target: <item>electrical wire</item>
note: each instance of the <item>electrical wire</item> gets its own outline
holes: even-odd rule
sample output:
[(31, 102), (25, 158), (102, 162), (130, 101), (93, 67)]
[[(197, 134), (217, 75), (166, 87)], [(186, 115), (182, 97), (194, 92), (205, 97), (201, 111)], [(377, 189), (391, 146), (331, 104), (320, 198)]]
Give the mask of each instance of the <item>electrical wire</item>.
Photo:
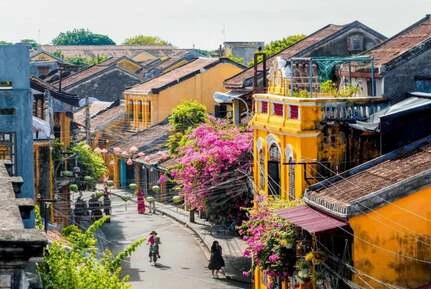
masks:
[[(384, 202), (390, 205), (392, 205), (400, 209), (423, 220), (431, 223), (431, 219), (428, 219), (420, 215), (416, 214), (416, 213), (405, 208), (387, 200), (377, 195), (375, 195), (375, 196)], [(329, 170), (336, 175), (342, 179), (360, 189), (361, 191), (366, 192), (365, 188), (360, 187), (359, 185), (350, 181), (349, 178), (346, 178), (342, 176), (342, 175), (335, 172), (331, 169), (320, 162), (317, 163)]]
[[(379, 212), (360, 203), (359, 203), (364, 209), (364, 210), (360, 209), (361, 212), (366, 213), (370, 211), (383, 218), (398, 226), (415, 235), (419, 234), (418, 233), (403, 225), (379, 213)], [(431, 241), (429, 238), (425, 239), (430, 241), (428, 242), (427, 242), (423, 240), (416, 237), (415, 238), (416, 241), (423, 244), (427, 246), (431, 246)], [(332, 184), (331, 186), (323, 186), (328, 189), (330, 189), (328, 188), (334, 189), (338, 192), (342, 192), (342, 189), (337, 186), (336, 184)], [(388, 224), (384, 222), (380, 221), (382, 220), (378, 218), (377, 217), (372, 215), (368, 215), (369, 217), (374, 219), (379, 223), (385, 226), (388, 226)], [(316, 169), (312, 168), (311, 169), (315, 171), (315, 173), (321, 176), (322, 176)], [(398, 230), (393, 227), (394, 231), (401, 233), (405, 233), (402, 231)]]

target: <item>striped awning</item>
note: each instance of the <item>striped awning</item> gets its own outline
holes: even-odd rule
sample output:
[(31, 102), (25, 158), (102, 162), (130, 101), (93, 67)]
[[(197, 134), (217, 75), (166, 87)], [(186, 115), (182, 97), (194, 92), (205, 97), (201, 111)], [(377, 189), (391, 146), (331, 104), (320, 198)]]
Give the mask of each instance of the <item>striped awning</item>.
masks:
[(277, 210), (277, 214), (290, 222), (295, 225), (305, 230), (310, 233), (316, 233), (325, 231), (337, 228), (346, 226), (348, 224), (346, 222), (338, 220), (308, 206), (304, 205), (295, 207)]

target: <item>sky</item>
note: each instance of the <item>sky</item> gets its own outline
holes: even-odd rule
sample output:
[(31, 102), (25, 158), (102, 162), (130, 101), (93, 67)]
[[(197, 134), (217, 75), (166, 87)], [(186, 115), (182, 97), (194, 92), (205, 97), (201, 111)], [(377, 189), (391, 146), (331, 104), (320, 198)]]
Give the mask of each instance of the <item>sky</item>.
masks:
[(358, 20), (388, 37), (431, 13), (431, 0), (354, 0), (192, 0), (123, 0), (119, 1), (107, 0), (0, 0), (0, 9), (3, 13), (0, 19), (0, 40), (16, 42), (26, 38), (34, 39), (43, 44), (48, 44), (61, 32), (77, 28), (87, 28), (93, 32), (108, 35), (119, 45), (128, 37), (141, 34), (158, 36), (181, 48), (215, 49), (224, 41), (263, 41), (267, 42), (293, 34), (308, 34), (330, 23), (343, 24)]

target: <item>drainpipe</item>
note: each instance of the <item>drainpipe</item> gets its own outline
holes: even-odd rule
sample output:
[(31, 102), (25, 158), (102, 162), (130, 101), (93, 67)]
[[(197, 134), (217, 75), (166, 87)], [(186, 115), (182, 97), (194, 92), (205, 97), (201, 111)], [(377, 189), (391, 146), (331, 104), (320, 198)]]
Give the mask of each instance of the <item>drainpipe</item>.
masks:
[(233, 122), (235, 126), (239, 126), (240, 124), (240, 118), (241, 120), (240, 111), (240, 104), (238, 99), (234, 99), (232, 102), (233, 112)]

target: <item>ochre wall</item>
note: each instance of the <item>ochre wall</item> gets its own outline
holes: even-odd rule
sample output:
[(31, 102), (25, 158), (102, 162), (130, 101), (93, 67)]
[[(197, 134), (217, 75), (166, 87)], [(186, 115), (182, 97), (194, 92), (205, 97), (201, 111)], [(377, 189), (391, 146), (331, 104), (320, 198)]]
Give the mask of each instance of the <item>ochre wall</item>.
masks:
[(157, 95), (155, 95), (156, 100), (156, 104), (152, 106), (152, 123), (154, 124), (161, 121), (171, 114), (172, 110), (178, 105), (189, 100), (194, 100), (206, 106), (208, 113), (214, 113), (215, 104), (213, 97), (214, 92), (219, 91), (225, 91), (223, 84), (224, 80), (242, 71), (239, 67), (230, 63), (221, 63), (210, 68), (206, 71), (198, 74), (190, 78), (162, 91)]
[[(353, 265), (360, 271), (370, 275), (377, 279), (384, 280), (391, 284), (406, 288), (416, 288), (431, 282), (431, 265), (400, 256), (401, 255), (424, 260), (431, 261), (431, 207), (429, 203), (431, 199), (431, 186), (374, 210), (369, 213), (351, 218), (349, 222), (354, 234), (353, 255)], [(385, 288), (385, 286), (376, 283), (365, 276), (361, 276), (374, 288)], [(353, 281), (368, 287), (363, 284), (358, 275), (356, 275)]]
[[(144, 128), (150, 125), (154, 125), (162, 121), (171, 114), (173, 109), (178, 105), (187, 101), (193, 100), (202, 104), (206, 107), (208, 112), (213, 114), (215, 103), (213, 99), (214, 92), (219, 91), (225, 91), (223, 85), (223, 81), (241, 71), (241, 68), (231, 63), (220, 63), (192, 77), (163, 90), (159, 94), (149, 95), (136, 93), (130, 94), (125, 93), (126, 111), (134, 110), (134, 118), (129, 121), (131, 125), (136, 128)], [(136, 105), (137, 101), (151, 102), (151, 122), (139, 121), (136, 116), (136, 112), (140, 109), (145, 110), (143, 106), (140, 108)], [(132, 99), (135, 104), (132, 108), (129, 103)], [(146, 120), (146, 113), (144, 110), (142, 119)]]

